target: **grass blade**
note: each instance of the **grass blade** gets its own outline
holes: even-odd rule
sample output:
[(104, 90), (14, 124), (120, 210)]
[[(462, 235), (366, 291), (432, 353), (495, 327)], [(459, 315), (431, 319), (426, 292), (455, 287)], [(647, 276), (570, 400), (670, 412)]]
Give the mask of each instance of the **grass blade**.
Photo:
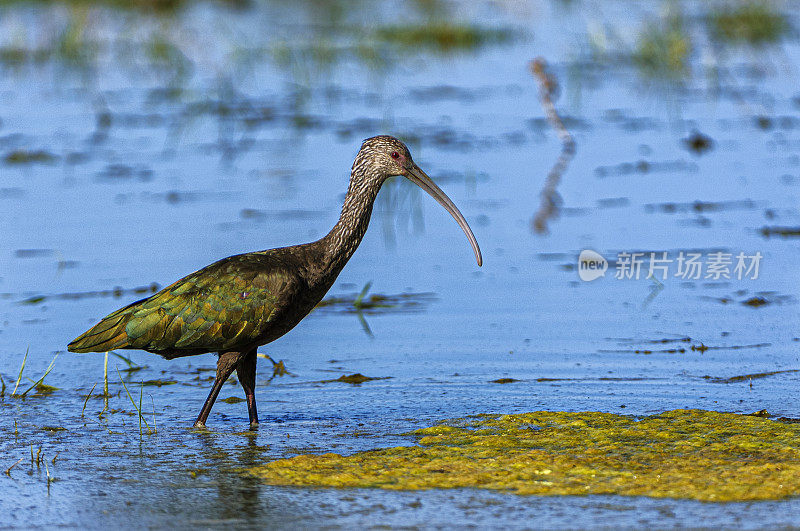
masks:
[(98, 383), (95, 383), (86, 398), (83, 405), (81, 416), (82, 418), (84, 417), (84, 413), (89, 399), (91, 397), (94, 390), (97, 384)]
[(111, 355), (112, 354), (124, 362), (127, 366), (129, 368), (137, 366), (133, 361), (126, 357), (113, 351), (111, 351)]
[(48, 374), (50, 373), (54, 366), (56, 360), (58, 356), (57, 353), (41, 378), (32, 385), (25, 391), (19, 396), (25, 397), (29, 391), (40, 385)]
[[(143, 418), (142, 411), (143, 386), (143, 381), (140, 386), (140, 390), (139, 405), (137, 409), (139, 413), (139, 430), (141, 436), (142, 430), (142, 422)], [(149, 431), (149, 426), (148, 428), (148, 433)]]
[(135, 408), (138, 413), (140, 421), (140, 436), (141, 434), (141, 423), (144, 422), (145, 426), (147, 426), (148, 430), (150, 429), (149, 425), (144, 417), (143, 419), (142, 413), (140, 407), (137, 407), (136, 403), (127, 387), (127, 386), (121, 376), (121, 374), (118, 369), (118, 375), (134, 408)]
[(370, 281), (365, 284), (362, 290), (358, 295), (353, 302), (353, 306), (359, 310), (362, 306), (364, 298), (371, 287), (372, 282)]
[(12, 396), (15, 396), (16, 394), (17, 389), (21, 380), (21, 379), (26, 362), (27, 356), (29, 351), (29, 347), (28, 347), (24, 356), (22, 364), (13, 392), (12, 391)]

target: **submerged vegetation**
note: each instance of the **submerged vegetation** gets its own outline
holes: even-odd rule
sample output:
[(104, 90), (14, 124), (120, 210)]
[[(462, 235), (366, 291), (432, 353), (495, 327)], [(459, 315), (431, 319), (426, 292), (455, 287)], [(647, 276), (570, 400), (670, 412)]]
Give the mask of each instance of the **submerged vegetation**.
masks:
[[(301, 3), (296, 6), (296, 16), (308, 18), (310, 34), (301, 37), (293, 31), (294, 23), (283, 29), (277, 23), (266, 42), (259, 42), (247, 50), (235, 41), (215, 43), (225, 52), (225, 69), (249, 70), (255, 60), (271, 60), (298, 76), (306, 77), (344, 61), (357, 61), (370, 68), (385, 69), (399, 57), (472, 52), (487, 46), (510, 44), (518, 33), (514, 29), (486, 27), (460, 20), (450, 14), (444, 3), (432, 2), (440, 6), (434, 9), (412, 3), (408, 19), (401, 24), (374, 24), (371, 19), (363, 20), (349, 16), (360, 11), (351, 9), (351, 4), (340, 0)], [(177, 10), (188, 10), (200, 4), (176, 0), (109, 0), (98, 2), (79, 0), (40, 2), (36, 16), (56, 28), (45, 38), (21, 25), (8, 27), (7, 38), (0, 38), (0, 64), (19, 66), (57, 60), (68, 66), (99, 67), (111, 56), (119, 60), (118, 65), (137, 73), (146, 65), (156, 74), (164, 74), (173, 82), (185, 81), (196, 63), (205, 63), (208, 59), (187, 36), (186, 17), (172, 17)], [(220, 2), (205, 2), (217, 9), (228, 9), (236, 12), (277, 7), (269, 4), (260, 6), (246, 1), (229, 0)], [(137, 32), (105, 27), (120, 18), (130, 20), (136, 18)], [(24, 2), (1, 2), (0, 12), (12, 10)], [(123, 17), (106, 17), (109, 10), (126, 12)]]
[[(144, 12), (151, 12), (161, 14), (171, 14), (191, 3), (185, 0), (68, 0), (43, 0), (38, 3), (47, 4), (57, 4), (80, 8), (96, 5), (125, 10), (138, 10)], [(222, 4), (226, 4), (233, 7), (245, 7), (251, 3), (247, 0), (215, 0), (215, 2)], [(3, 0), (1, 5), (26, 4), (34, 3), (29, 0)]]
[(782, 14), (770, 2), (750, 0), (736, 4), (728, 5), (709, 14), (708, 21), (711, 31), (716, 38), (723, 42), (748, 44), (757, 46), (777, 42), (787, 34), (790, 28), (786, 17)]
[(775, 1), (744, 0), (724, 3), (699, 3), (699, 14), (686, 4), (666, 1), (662, 3), (662, 13), (645, 22), (632, 41), (622, 37), (612, 23), (599, 30), (590, 31), (589, 38), (593, 52), (593, 60), (606, 63), (610, 60), (630, 61), (645, 79), (666, 79), (674, 81), (682, 81), (701, 71), (693, 72), (694, 59), (704, 56), (702, 68), (714, 70), (719, 67), (725, 55), (727, 45), (743, 45), (757, 47), (778, 44), (791, 30), (787, 15), (782, 12)]
[(505, 490), (525, 495), (573, 495), (606, 494), (697, 499), (705, 501), (737, 501), (778, 499), (800, 495), (800, 425), (764, 419), (764, 414), (743, 415), (696, 410), (677, 410), (640, 418), (603, 413), (538, 412), (503, 416), (489, 415), (447, 422), (414, 432), (420, 445), (368, 451), (345, 456), (335, 454), (305, 455), (282, 459), (246, 470), (271, 485), (399, 489), (476, 488)]
[(633, 55), (634, 63), (644, 72), (651, 75), (683, 76), (688, 72), (691, 47), (691, 40), (681, 16), (671, 14), (666, 20), (648, 25), (639, 38), (636, 51)]
[(373, 34), (378, 43), (395, 44), (405, 49), (417, 53), (422, 50), (443, 53), (474, 50), (489, 44), (504, 44), (512, 41), (515, 35), (513, 31), (506, 29), (500, 29), (484, 28), (473, 25), (434, 22), (430, 24), (412, 24), (401, 26), (394, 25), (378, 28)]

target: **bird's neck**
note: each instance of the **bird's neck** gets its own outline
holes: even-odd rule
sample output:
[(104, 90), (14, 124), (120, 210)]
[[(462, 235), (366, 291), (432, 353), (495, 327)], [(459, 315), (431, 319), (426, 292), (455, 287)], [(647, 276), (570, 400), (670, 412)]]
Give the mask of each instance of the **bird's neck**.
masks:
[(380, 187), (369, 183), (375, 183), (377, 179), (352, 179), (346, 195), (339, 220), (330, 232), (318, 242), (322, 245), (324, 259), (322, 263), (321, 274), (326, 277), (335, 278), (356, 250), (363, 238), (369, 224), (374, 202)]

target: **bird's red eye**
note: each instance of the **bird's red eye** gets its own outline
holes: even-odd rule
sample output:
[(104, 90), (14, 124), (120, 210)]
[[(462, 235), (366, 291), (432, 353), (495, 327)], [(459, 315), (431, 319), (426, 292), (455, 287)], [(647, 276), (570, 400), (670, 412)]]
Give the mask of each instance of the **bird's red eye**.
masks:
[(391, 153), (391, 157), (394, 159), (398, 159), (400, 156), (400, 154), (396, 151), (395, 151)]

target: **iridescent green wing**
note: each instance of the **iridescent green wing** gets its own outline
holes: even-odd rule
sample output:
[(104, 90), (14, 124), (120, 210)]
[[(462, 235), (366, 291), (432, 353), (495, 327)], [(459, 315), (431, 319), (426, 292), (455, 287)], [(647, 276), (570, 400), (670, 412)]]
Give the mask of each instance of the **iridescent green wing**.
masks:
[(130, 317), (124, 327), (129, 348), (158, 351), (189, 350), (220, 351), (251, 344), (267, 333), (272, 322), (286, 309), (290, 307), (301, 286), (301, 281), (288, 265), (269, 255), (248, 254), (226, 258), (178, 281), (149, 298), (129, 308)]

